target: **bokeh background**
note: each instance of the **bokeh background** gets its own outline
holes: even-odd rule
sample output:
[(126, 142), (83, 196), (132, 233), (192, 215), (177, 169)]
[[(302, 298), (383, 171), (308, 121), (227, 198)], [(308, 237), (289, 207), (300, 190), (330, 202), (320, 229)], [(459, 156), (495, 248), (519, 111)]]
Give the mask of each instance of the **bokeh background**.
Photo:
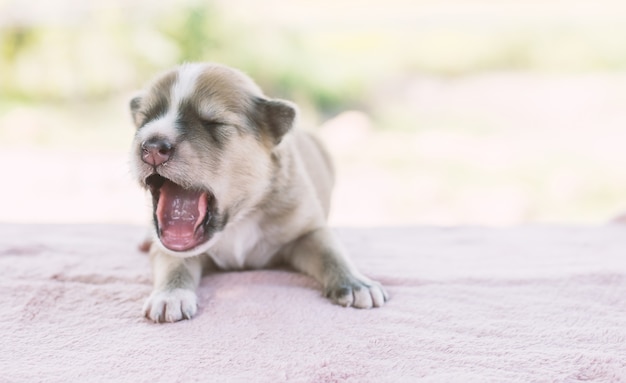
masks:
[(127, 154), (133, 133), (127, 105), (134, 92), (160, 72), (184, 61), (216, 61), (245, 70), (271, 96), (294, 100), (302, 109), (302, 125), (319, 131), (338, 163), (339, 178), (331, 220), (334, 225), (509, 225), (542, 223), (603, 224), (626, 209), (626, 3), (622, 1), (404, 0), (316, 0), (264, 1), (240, 0), (185, 1), (111, 0), (0, 0), (0, 222), (64, 222), (145, 223), (148, 219), (148, 201), (129, 175)]

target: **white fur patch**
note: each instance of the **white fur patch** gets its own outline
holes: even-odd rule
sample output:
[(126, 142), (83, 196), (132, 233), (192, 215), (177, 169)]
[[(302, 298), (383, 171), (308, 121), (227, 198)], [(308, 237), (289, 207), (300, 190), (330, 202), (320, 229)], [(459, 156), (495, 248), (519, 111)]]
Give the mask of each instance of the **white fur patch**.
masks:
[(243, 267), (247, 258), (252, 258), (250, 253), (257, 245), (262, 234), (258, 223), (256, 219), (247, 219), (236, 224), (230, 234), (234, 240), (228, 245), (232, 246), (232, 254), (233, 258), (232, 263), (235, 263), (236, 267)]
[(184, 64), (178, 70), (176, 81), (172, 87), (170, 95), (170, 103), (168, 111), (164, 116), (154, 120), (145, 125), (138, 133), (139, 143), (151, 138), (157, 136), (169, 139), (171, 142), (176, 142), (178, 134), (176, 127), (176, 122), (179, 106), (181, 102), (193, 95), (197, 83), (197, 79), (205, 68), (205, 64), (198, 63)]
[(170, 111), (177, 111), (178, 107), (183, 100), (190, 97), (193, 93), (196, 87), (198, 77), (205, 69), (207, 65), (200, 63), (188, 63), (181, 66), (178, 71), (176, 83), (174, 85), (172, 89)]
[(258, 268), (266, 266), (272, 257), (278, 250), (279, 246), (271, 242), (267, 241), (268, 237), (263, 232), (259, 222), (259, 214), (253, 214), (242, 220), (227, 226), (225, 230), (221, 233), (220, 239), (208, 252), (211, 257), (220, 268), (229, 269), (240, 269), (245, 267)]
[(176, 142), (178, 133), (175, 127), (176, 119), (176, 111), (172, 113), (171, 107), (167, 114), (164, 116), (149, 122), (140, 129), (137, 134), (139, 143), (143, 142), (153, 137), (161, 137), (166, 138), (172, 142)]

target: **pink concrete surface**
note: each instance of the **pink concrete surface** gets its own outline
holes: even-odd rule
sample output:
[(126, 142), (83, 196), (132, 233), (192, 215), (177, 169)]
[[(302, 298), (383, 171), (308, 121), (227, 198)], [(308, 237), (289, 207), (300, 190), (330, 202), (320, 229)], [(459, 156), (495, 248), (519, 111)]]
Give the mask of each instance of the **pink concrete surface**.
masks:
[(308, 277), (284, 270), (253, 271), (222, 273), (204, 277), (198, 292), (200, 311), (194, 319), (173, 324), (154, 324), (141, 317), (141, 306), (151, 289), (148, 257), (136, 249), (146, 230), (137, 226), (109, 225), (31, 225), (1, 224), (0, 237), (0, 382), (577, 382), (626, 382), (626, 230), (621, 226), (589, 227), (526, 227), (509, 229), (457, 228), (445, 229), (418, 227), (337, 230), (361, 271), (385, 284), (392, 298), (384, 308), (366, 311), (337, 307), (322, 297), (316, 283)]

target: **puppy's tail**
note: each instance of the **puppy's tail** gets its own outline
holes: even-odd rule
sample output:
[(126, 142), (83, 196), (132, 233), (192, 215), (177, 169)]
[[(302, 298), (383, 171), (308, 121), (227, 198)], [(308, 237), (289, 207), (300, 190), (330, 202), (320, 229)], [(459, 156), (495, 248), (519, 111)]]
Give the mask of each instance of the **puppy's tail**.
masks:
[(145, 240), (140, 243), (138, 247), (139, 251), (146, 253), (148, 253), (152, 244), (152, 239), (147, 237)]

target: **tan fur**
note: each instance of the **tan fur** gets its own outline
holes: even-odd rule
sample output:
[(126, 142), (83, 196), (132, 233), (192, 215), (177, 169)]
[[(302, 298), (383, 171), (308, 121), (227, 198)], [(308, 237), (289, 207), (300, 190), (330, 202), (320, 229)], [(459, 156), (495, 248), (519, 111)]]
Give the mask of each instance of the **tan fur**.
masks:
[[(155, 321), (175, 321), (192, 317), (196, 312), (196, 297), (194, 291), (199, 282), (202, 269), (208, 265), (224, 269), (260, 268), (285, 263), (316, 278), (322, 285), (326, 296), (338, 304), (360, 308), (380, 307), (388, 297), (382, 286), (358, 273), (340, 244), (326, 225), (335, 173), (329, 157), (318, 140), (309, 134), (295, 128), (295, 105), (285, 101), (268, 99), (248, 77), (238, 71), (217, 64), (193, 64), (180, 67), (162, 76), (142, 95), (131, 102), (134, 119), (138, 128), (131, 156), (135, 176), (145, 188), (148, 176), (156, 173), (185, 188), (207, 190), (215, 197), (215, 223), (225, 222), (207, 241), (188, 251), (176, 252), (165, 247), (156, 236), (150, 251), (153, 259), (155, 289), (144, 307), (145, 316)], [(157, 167), (143, 162), (140, 157), (142, 141), (161, 135), (168, 138), (175, 147), (172, 158)], [(193, 118), (219, 122), (219, 128), (199, 127)], [(155, 113), (155, 105), (164, 110)]]

